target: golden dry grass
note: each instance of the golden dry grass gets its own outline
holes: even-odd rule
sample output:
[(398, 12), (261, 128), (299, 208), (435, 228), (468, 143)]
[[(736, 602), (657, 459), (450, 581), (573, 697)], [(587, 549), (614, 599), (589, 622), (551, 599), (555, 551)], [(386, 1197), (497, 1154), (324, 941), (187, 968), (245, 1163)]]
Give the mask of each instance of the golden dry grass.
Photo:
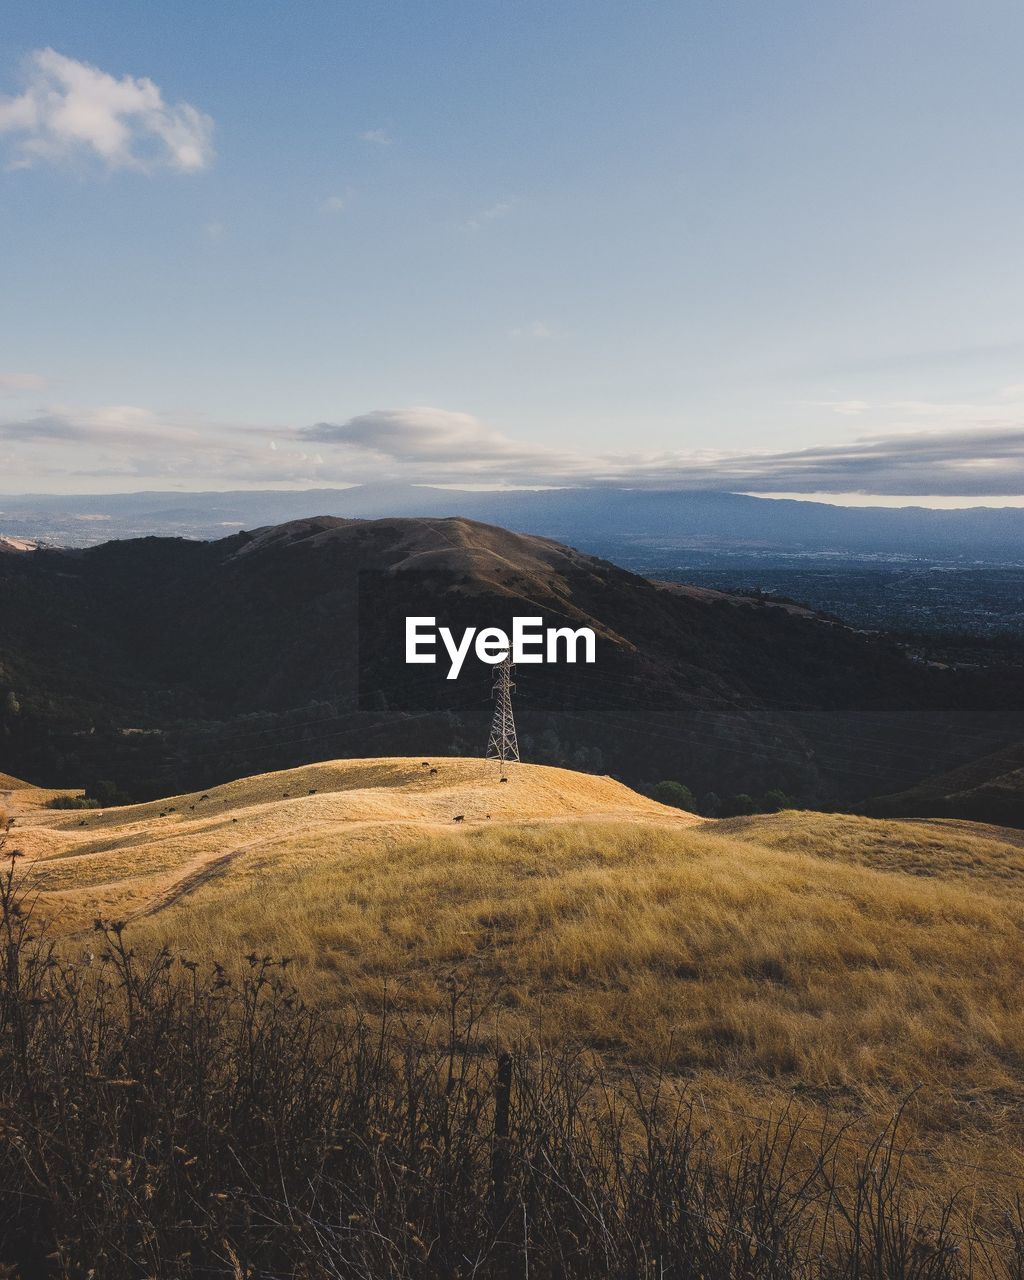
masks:
[(981, 880), (1010, 887), (1024, 883), (1024, 832), (955, 819), (880, 820), (841, 814), (790, 811), (776, 814), (723, 820), (717, 824), (717, 831), (762, 847), (848, 862), (877, 870), (960, 883), (966, 887), (976, 887)]
[(0, 813), (24, 814), (31, 811), (43, 808), (56, 797), (62, 795), (81, 796), (83, 791), (72, 789), (49, 789), (37, 787), (11, 775), (0, 772)]
[[(97, 912), (125, 915), (158, 911), (233, 867), (233, 884), (246, 864), (285, 866), (281, 858), (315, 861), (335, 836), (362, 841), (365, 847), (386, 846), (409, 834), (456, 829), (453, 819), (461, 814), (463, 830), (510, 821), (635, 820), (676, 827), (698, 823), (699, 819), (640, 796), (615, 781), (543, 766), (512, 766), (504, 784), (497, 764), (476, 759), (441, 759), (430, 765), (418, 760), (385, 758), (335, 761), (243, 779), (210, 790), (151, 803), (100, 810), (51, 811), (39, 807), (51, 793), (11, 791), (7, 803), (16, 817), (16, 833), (44, 906), (70, 932), (87, 924)], [(293, 849), (282, 855), (279, 846), (290, 839)]]
[(444, 1006), (448, 975), (492, 995), (499, 1035), (527, 1034), (594, 1045), (621, 1061), (666, 1063), (714, 1108), (760, 1114), (796, 1095), (816, 1115), (827, 1105), (875, 1126), (914, 1088), (909, 1132), (944, 1178), (997, 1179), (967, 1166), (1024, 1171), (1024, 1024), (1019, 1011), (1024, 958), (1024, 837), (1018, 832), (963, 822), (880, 821), (839, 815), (794, 812), (713, 823), (664, 808), (607, 779), (530, 766), (514, 767), (506, 784), (482, 761), (438, 760), (434, 777), (417, 760), (334, 762), (240, 781), (199, 796), (95, 813), (23, 812), (16, 831), (44, 907), (69, 932), (87, 927), (93, 913), (138, 917), (131, 928), (139, 941), (167, 941), (197, 957), (258, 951), (295, 956), (301, 985), (319, 1000), (379, 1007), (385, 987), (404, 1008), (432, 1013)]

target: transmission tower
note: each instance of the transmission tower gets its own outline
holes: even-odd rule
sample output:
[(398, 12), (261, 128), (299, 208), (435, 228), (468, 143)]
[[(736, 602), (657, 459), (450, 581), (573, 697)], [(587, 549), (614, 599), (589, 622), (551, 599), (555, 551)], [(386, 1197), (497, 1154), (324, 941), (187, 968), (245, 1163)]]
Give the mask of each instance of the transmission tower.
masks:
[(510, 678), (514, 667), (507, 655), (504, 660), (493, 668), (495, 679), (493, 690), (495, 705), (485, 758), (497, 758), (503, 766), (508, 761), (520, 762), (510, 691), (515, 687)]

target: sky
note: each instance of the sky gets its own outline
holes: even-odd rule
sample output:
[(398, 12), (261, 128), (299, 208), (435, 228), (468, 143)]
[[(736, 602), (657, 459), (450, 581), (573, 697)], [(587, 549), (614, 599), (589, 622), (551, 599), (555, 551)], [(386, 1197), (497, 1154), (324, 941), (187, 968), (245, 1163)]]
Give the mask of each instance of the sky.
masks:
[(1024, 503), (1024, 8), (1015, 0), (774, 0), (347, 0), (88, 3), (4, 0), (0, 27), (0, 494), (323, 486), (373, 481), (518, 486), (586, 484), (729, 489), (853, 502)]

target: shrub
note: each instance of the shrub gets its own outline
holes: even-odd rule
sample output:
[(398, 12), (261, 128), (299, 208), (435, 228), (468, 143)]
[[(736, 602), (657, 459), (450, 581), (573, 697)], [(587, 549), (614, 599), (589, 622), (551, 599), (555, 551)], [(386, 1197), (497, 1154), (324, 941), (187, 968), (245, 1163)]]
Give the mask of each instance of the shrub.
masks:
[(47, 808), (57, 810), (69, 810), (96, 809), (100, 807), (99, 801), (91, 797), (63, 794), (52, 798), (46, 803)]

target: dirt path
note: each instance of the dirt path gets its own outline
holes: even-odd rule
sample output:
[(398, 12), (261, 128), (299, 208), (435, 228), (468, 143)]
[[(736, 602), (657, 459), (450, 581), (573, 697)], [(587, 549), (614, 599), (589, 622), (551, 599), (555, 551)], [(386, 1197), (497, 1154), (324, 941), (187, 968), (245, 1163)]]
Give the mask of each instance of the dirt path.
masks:
[(193, 867), (184, 877), (156, 896), (148, 903), (129, 914), (128, 919), (135, 920), (153, 915), (174, 905), (184, 897), (215, 877), (245, 852), (262, 844), (269, 843), (272, 838), (251, 842), (205, 860), (198, 866)]

